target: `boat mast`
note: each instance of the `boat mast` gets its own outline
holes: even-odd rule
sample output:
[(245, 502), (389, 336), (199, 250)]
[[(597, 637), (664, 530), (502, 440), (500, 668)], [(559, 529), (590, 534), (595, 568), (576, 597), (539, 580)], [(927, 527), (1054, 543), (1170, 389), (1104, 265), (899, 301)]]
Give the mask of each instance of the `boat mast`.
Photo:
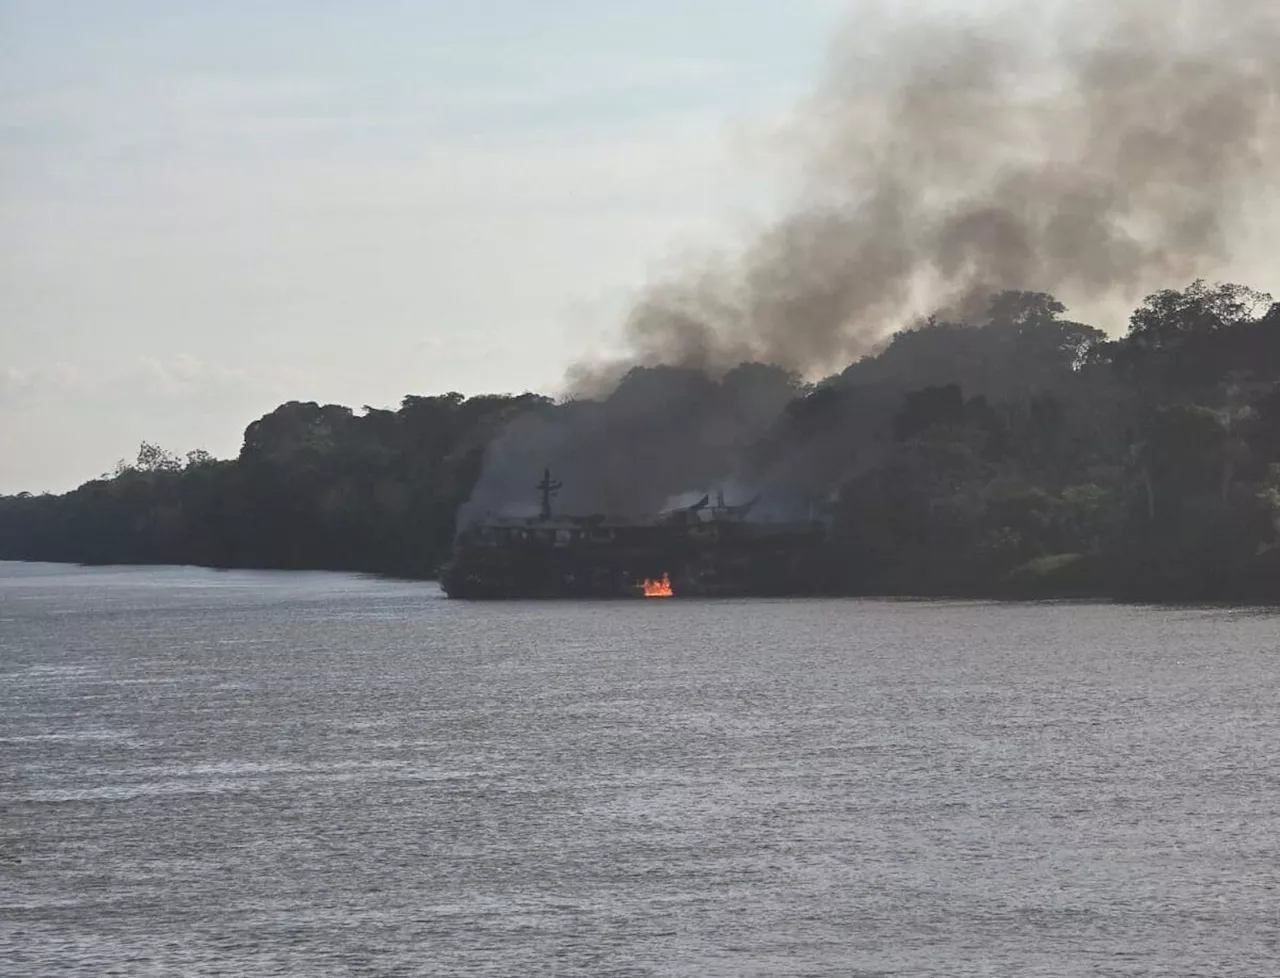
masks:
[(535, 488), (539, 490), (541, 502), (540, 518), (545, 521), (550, 519), (552, 515), (551, 506), (551, 499), (564, 484), (560, 481), (552, 481), (549, 466), (544, 471), (543, 479)]

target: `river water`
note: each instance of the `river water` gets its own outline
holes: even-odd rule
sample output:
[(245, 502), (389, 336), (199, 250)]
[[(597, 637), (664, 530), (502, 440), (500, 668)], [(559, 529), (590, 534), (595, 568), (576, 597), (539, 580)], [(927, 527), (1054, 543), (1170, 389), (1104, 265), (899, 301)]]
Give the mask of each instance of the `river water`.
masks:
[(0, 974), (45, 976), (649, 975), (696, 976), (1268, 976), (1280, 975), (1280, 617), (1266, 611), (825, 600), (463, 604), (443, 599), (433, 586), (333, 575), (0, 565)]

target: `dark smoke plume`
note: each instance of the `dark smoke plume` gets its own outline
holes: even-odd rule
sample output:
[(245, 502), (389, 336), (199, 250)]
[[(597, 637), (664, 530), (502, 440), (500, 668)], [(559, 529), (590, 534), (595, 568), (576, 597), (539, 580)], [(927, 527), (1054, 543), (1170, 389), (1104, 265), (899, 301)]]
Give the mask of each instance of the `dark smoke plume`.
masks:
[[(882, 367), (896, 375), (827, 411), (819, 401), (777, 428), (795, 376), (812, 379), (878, 349), (891, 332), (932, 314), (957, 322), (983, 322), (991, 295), (1008, 290), (1051, 293), (1094, 314), (1130, 308), (1148, 292), (1226, 273), (1251, 249), (1250, 224), (1265, 221), (1280, 174), (1280, 3), (1275, 0), (1083, 0), (949, 20), (892, 17), (884, 1), (859, 5), (848, 30), (835, 44), (827, 76), (786, 132), (802, 178), (791, 208), (740, 249), (647, 288), (625, 325), (629, 354), (615, 363), (585, 362), (570, 370), (569, 388), (597, 400), (571, 403), (519, 419), (491, 445), (477, 492), (461, 517), (533, 505), (532, 485), (546, 463), (565, 478), (564, 511), (651, 512), (679, 494), (729, 484), (812, 502), (847, 474), (851, 450), (867, 458), (869, 431), (902, 397), (895, 384), (931, 373), (909, 361), (919, 344), (903, 343)], [(749, 448), (765, 437), (776, 439), (772, 469), (753, 468)], [(826, 432), (794, 447), (791, 433), (809, 426)], [(948, 378), (966, 380), (956, 364), (946, 364)], [(749, 362), (779, 369), (734, 369)]]
[(801, 148), (803, 181), (793, 209), (715, 270), (698, 268), (649, 288), (625, 324), (631, 355), (620, 365), (581, 365), (569, 374), (572, 387), (597, 394), (632, 365), (670, 364), (719, 372), (743, 361), (767, 362), (812, 375), (864, 354), (892, 330), (924, 314), (970, 315), (993, 293), (1007, 289), (1046, 291), (1091, 308), (1127, 305), (1154, 289), (1227, 269), (1239, 248), (1247, 206), (1267, 200), (1280, 174), (1280, 8), (1275, 0), (1081, 0), (1063, 5), (947, 21), (893, 20), (884, 5), (862, 5), (834, 51), (826, 79), (790, 133)]

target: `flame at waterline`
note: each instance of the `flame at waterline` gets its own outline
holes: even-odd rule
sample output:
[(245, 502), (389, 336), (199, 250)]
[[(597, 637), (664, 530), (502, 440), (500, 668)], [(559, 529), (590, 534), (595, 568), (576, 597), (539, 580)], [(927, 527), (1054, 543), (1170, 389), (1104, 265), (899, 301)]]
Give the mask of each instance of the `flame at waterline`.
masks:
[(665, 573), (657, 580), (645, 579), (642, 584), (643, 594), (647, 598), (674, 597), (674, 592), (671, 583), (669, 574)]

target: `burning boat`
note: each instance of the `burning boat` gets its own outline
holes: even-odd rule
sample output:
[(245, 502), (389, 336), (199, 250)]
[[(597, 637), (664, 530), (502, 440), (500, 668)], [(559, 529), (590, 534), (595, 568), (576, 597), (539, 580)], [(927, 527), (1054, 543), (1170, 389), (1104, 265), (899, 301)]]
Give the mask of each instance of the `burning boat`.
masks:
[(547, 470), (537, 487), (542, 504), (538, 517), (493, 516), (476, 520), (460, 530), (451, 559), (441, 570), (440, 583), (449, 597), (467, 599), (723, 596), (812, 594), (826, 527), (820, 520), (781, 522), (749, 518), (759, 498), (740, 505), (727, 505), (720, 493), (713, 504), (708, 494), (692, 505), (643, 518), (554, 514), (550, 501), (561, 486)]

